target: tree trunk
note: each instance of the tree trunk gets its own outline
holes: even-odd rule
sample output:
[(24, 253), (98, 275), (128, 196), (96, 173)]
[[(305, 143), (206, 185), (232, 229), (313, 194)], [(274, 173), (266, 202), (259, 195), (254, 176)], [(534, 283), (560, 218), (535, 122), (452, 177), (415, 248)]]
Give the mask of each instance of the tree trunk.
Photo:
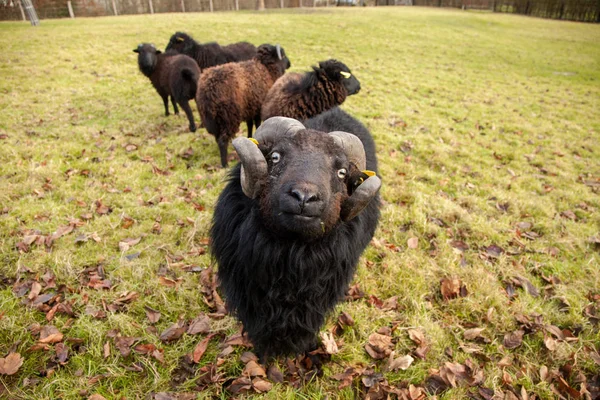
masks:
[(257, 10), (262, 11), (266, 10), (265, 9), (265, 5), (264, 0), (257, 0)]

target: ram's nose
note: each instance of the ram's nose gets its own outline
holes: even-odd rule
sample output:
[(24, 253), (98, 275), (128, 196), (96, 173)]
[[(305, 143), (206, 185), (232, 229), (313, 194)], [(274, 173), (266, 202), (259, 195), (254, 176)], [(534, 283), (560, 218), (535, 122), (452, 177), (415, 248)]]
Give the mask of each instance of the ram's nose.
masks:
[(297, 201), (301, 209), (303, 209), (307, 203), (316, 202), (320, 200), (316, 188), (312, 187), (296, 187), (290, 191), (289, 195)]

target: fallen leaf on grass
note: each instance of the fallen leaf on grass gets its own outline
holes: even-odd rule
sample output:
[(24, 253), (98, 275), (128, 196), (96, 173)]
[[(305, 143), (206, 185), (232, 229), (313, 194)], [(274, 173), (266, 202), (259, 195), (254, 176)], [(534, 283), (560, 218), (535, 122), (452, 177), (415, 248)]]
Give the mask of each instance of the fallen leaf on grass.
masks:
[(545, 336), (544, 339), (544, 343), (546, 348), (551, 351), (555, 351), (557, 349), (558, 343), (556, 340), (549, 336)]
[(120, 241), (118, 245), (121, 252), (125, 252), (129, 250), (129, 249), (137, 244), (141, 241), (141, 237), (137, 238), (128, 238), (121, 241)]
[(442, 296), (444, 300), (448, 300), (456, 298), (459, 296), (464, 298), (468, 293), (466, 287), (462, 284), (461, 280), (457, 278), (443, 278), (440, 283), (440, 291)]
[(157, 323), (161, 317), (161, 313), (158, 311), (148, 306), (145, 306), (146, 315), (148, 319), (151, 323)]
[(131, 347), (136, 340), (137, 342), (138, 338), (136, 337), (125, 337), (119, 336), (114, 338), (114, 343), (120, 353), (123, 357), (127, 357), (131, 352)]
[(259, 393), (269, 392), (272, 388), (272, 383), (269, 382), (261, 378), (256, 378), (252, 380), (252, 385), (255, 390)]
[(386, 366), (386, 370), (389, 371), (405, 370), (408, 369), (414, 360), (413, 356), (407, 355), (401, 356), (395, 359), (393, 350), (389, 358), (388, 363)]
[(95, 203), (96, 207), (96, 213), (100, 215), (104, 215), (109, 214), (112, 212), (112, 208), (104, 204), (103, 204), (101, 200), (97, 200)]
[(322, 340), (322, 343), (326, 353), (329, 354), (337, 354), (339, 351), (338, 346), (333, 336), (330, 332), (320, 332), (320, 336)]
[(253, 377), (259, 376), (262, 377), (267, 377), (266, 372), (262, 366), (255, 361), (251, 360), (246, 364), (246, 365), (243, 372), (243, 375)]
[(23, 364), (23, 359), (19, 353), (11, 352), (4, 358), (0, 358), (0, 374), (7, 375), (12, 375), (16, 373)]
[(226, 389), (234, 395), (242, 394), (252, 389), (252, 382), (249, 378), (245, 377), (240, 377), (242, 378), (235, 379)]
[(200, 360), (204, 354), (207, 348), (210, 339), (216, 335), (215, 333), (209, 335), (199, 342), (194, 349), (194, 350), (192, 354), (192, 359), (194, 363), (199, 363)]
[(365, 345), (365, 349), (370, 356), (376, 360), (381, 359), (388, 357), (391, 353), (393, 347), (390, 336), (384, 335), (378, 333), (374, 333), (369, 336), (367, 344)]
[(473, 340), (481, 336), (481, 332), (486, 328), (471, 328), (473, 329), (469, 329), (464, 332), (464, 339), (467, 340)]
[(486, 246), (485, 251), (488, 256), (492, 258), (498, 258), (505, 252), (504, 249), (496, 245), (491, 245), (487, 247)]
[(106, 398), (99, 394), (93, 394), (87, 399), (90, 400), (106, 400)]
[(519, 347), (522, 343), (524, 333), (525, 332), (521, 330), (517, 330), (517, 331), (505, 334), (503, 343), (505, 348), (509, 349), (513, 349)]
[(160, 335), (160, 339), (164, 342), (168, 342), (176, 340), (180, 338), (185, 332), (187, 327), (184, 320), (180, 320), (175, 323), (168, 328)]
[(412, 237), (407, 240), (407, 244), (409, 248), (414, 249), (418, 248), (418, 238), (416, 237)]
[(38, 341), (39, 343), (46, 344), (57, 343), (62, 341), (64, 336), (57, 328), (52, 325), (47, 325), (42, 328), (40, 332), (40, 338)]
[(111, 352), (110, 344), (108, 340), (104, 345), (103, 348), (103, 358), (105, 359), (109, 357)]
[(145, 344), (139, 344), (135, 346), (134, 346), (133, 350), (138, 353), (143, 354), (150, 354), (156, 350), (156, 346), (153, 344), (147, 343)]
[(181, 277), (176, 280), (175, 280), (162, 276), (159, 277), (159, 282), (161, 285), (173, 288), (178, 288), (182, 282), (183, 280)]
[(268, 379), (276, 383), (283, 383), (284, 379), (283, 373), (281, 371), (275, 364), (270, 364), (272, 365), (268, 368), (267, 375)]
[(361, 369), (358, 370), (352, 367), (346, 369), (343, 373), (339, 373), (332, 376), (331, 378), (337, 381), (340, 381), (338, 388), (340, 390), (351, 385), (355, 377), (361, 374), (363, 370)]

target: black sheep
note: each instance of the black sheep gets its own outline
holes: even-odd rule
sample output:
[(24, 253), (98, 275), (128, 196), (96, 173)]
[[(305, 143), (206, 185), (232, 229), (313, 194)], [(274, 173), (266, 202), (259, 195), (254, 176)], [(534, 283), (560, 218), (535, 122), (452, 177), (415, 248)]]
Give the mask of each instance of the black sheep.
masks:
[(256, 47), (252, 44), (247, 42), (240, 42), (225, 46), (221, 46), (215, 42), (211, 42), (203, 44), (198, 43), (189, 35), (183, 32), (176, 32), (170, 39), (165, 51), (172, 50), (189, 56), (196, 60), (201, 70), (226, 63), (243, 61), (252, 59), (256, 55), (257, 51)]
[(262, 107), (261, 117), (263, 121), (273, 116), (281, 116), (303, 120), (309, 119), (343, 103), (346, 97), (360, 92), (360, 83), (352, 74), (349, 68), (340, 61), (331, 59), (319, 63), (319, 67), (313, 67), (313, 71), (302, 74), (294, 73), (286, 74), (277, 81), (270, 90)]
[(375, 174), (377, 163), (373, 139), (364, 126), (344, 112), (336, 108), (306, 122), (306, 128), (296, 120), (280, 117), (268, 119), (256, 132), (257, 145), (249, 139), (241, 137), (232, 141), (242, 162), (231, 171), (229, 180), (217, 203), (210, 232), (212, 253), (218, 264), (218, 275), (229, 309), (240, 319), (262, 362), (271, 356), (297, 354), (313, 350), (317, 344), (316, 336), (326, 317), (342, 299), (352, 279), (360, 256), (372, 238), (378, 223), (380, 202), (378, 192), (381, 182)]
[(168, 98), (170, 95), (175, 115), (179, 112), (177, 105), (178, 103), (185, 112), (189, 122), (189, 128), (191, 132), (196, 132), (196, 127), (192, 111), (189, 105), (189, 100), (194, 98), (197, 90), (197, 84), (200, 74), (200, 69), (193, 59), (187, 56), (178, 54), (174, 52), (161, 53), (153, 44), (143, 43), (132, 51), (138, 53), (138, 65), (141, 72), (148, 77), (162, 99), (165, 107), (165, 115), (169, 116)]
[(229, 143), (239, 129), (240, 124), (245, 120), (248, 128), (248, 138), (252, 135), (253, 122), (257, 128), (260, 124), (260, 112), (263, 101), (269, 90), (276, 80), (283, 75), (286, 69), (290, 67), (290, 63), (282, 47), (264, 44), (259, 47), (257, 54), (252, 60), (236, 63), (230, 63), (214, 67), (203, 72), (198, 82), (198, 88), (196, 96), (196, 102), (203, 124), (209, 133), (215, 136), (220, 152), (222, 166), (227, 167), (227, 149)]

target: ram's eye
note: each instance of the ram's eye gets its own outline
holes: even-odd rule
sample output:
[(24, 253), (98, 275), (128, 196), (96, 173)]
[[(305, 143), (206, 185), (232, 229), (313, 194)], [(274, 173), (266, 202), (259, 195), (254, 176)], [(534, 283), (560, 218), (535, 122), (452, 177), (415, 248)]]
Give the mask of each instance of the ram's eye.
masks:
[(347, 170), (343, 168), (337, 171), (337, 175), (340, 179), (344, 179), (345, 178), (347, 174)]
[(281, 155), (277, 152), (273, 152), (271, 155), (271, 160), (273, 164), (274, 164), (278, 163), (281, 159)]

